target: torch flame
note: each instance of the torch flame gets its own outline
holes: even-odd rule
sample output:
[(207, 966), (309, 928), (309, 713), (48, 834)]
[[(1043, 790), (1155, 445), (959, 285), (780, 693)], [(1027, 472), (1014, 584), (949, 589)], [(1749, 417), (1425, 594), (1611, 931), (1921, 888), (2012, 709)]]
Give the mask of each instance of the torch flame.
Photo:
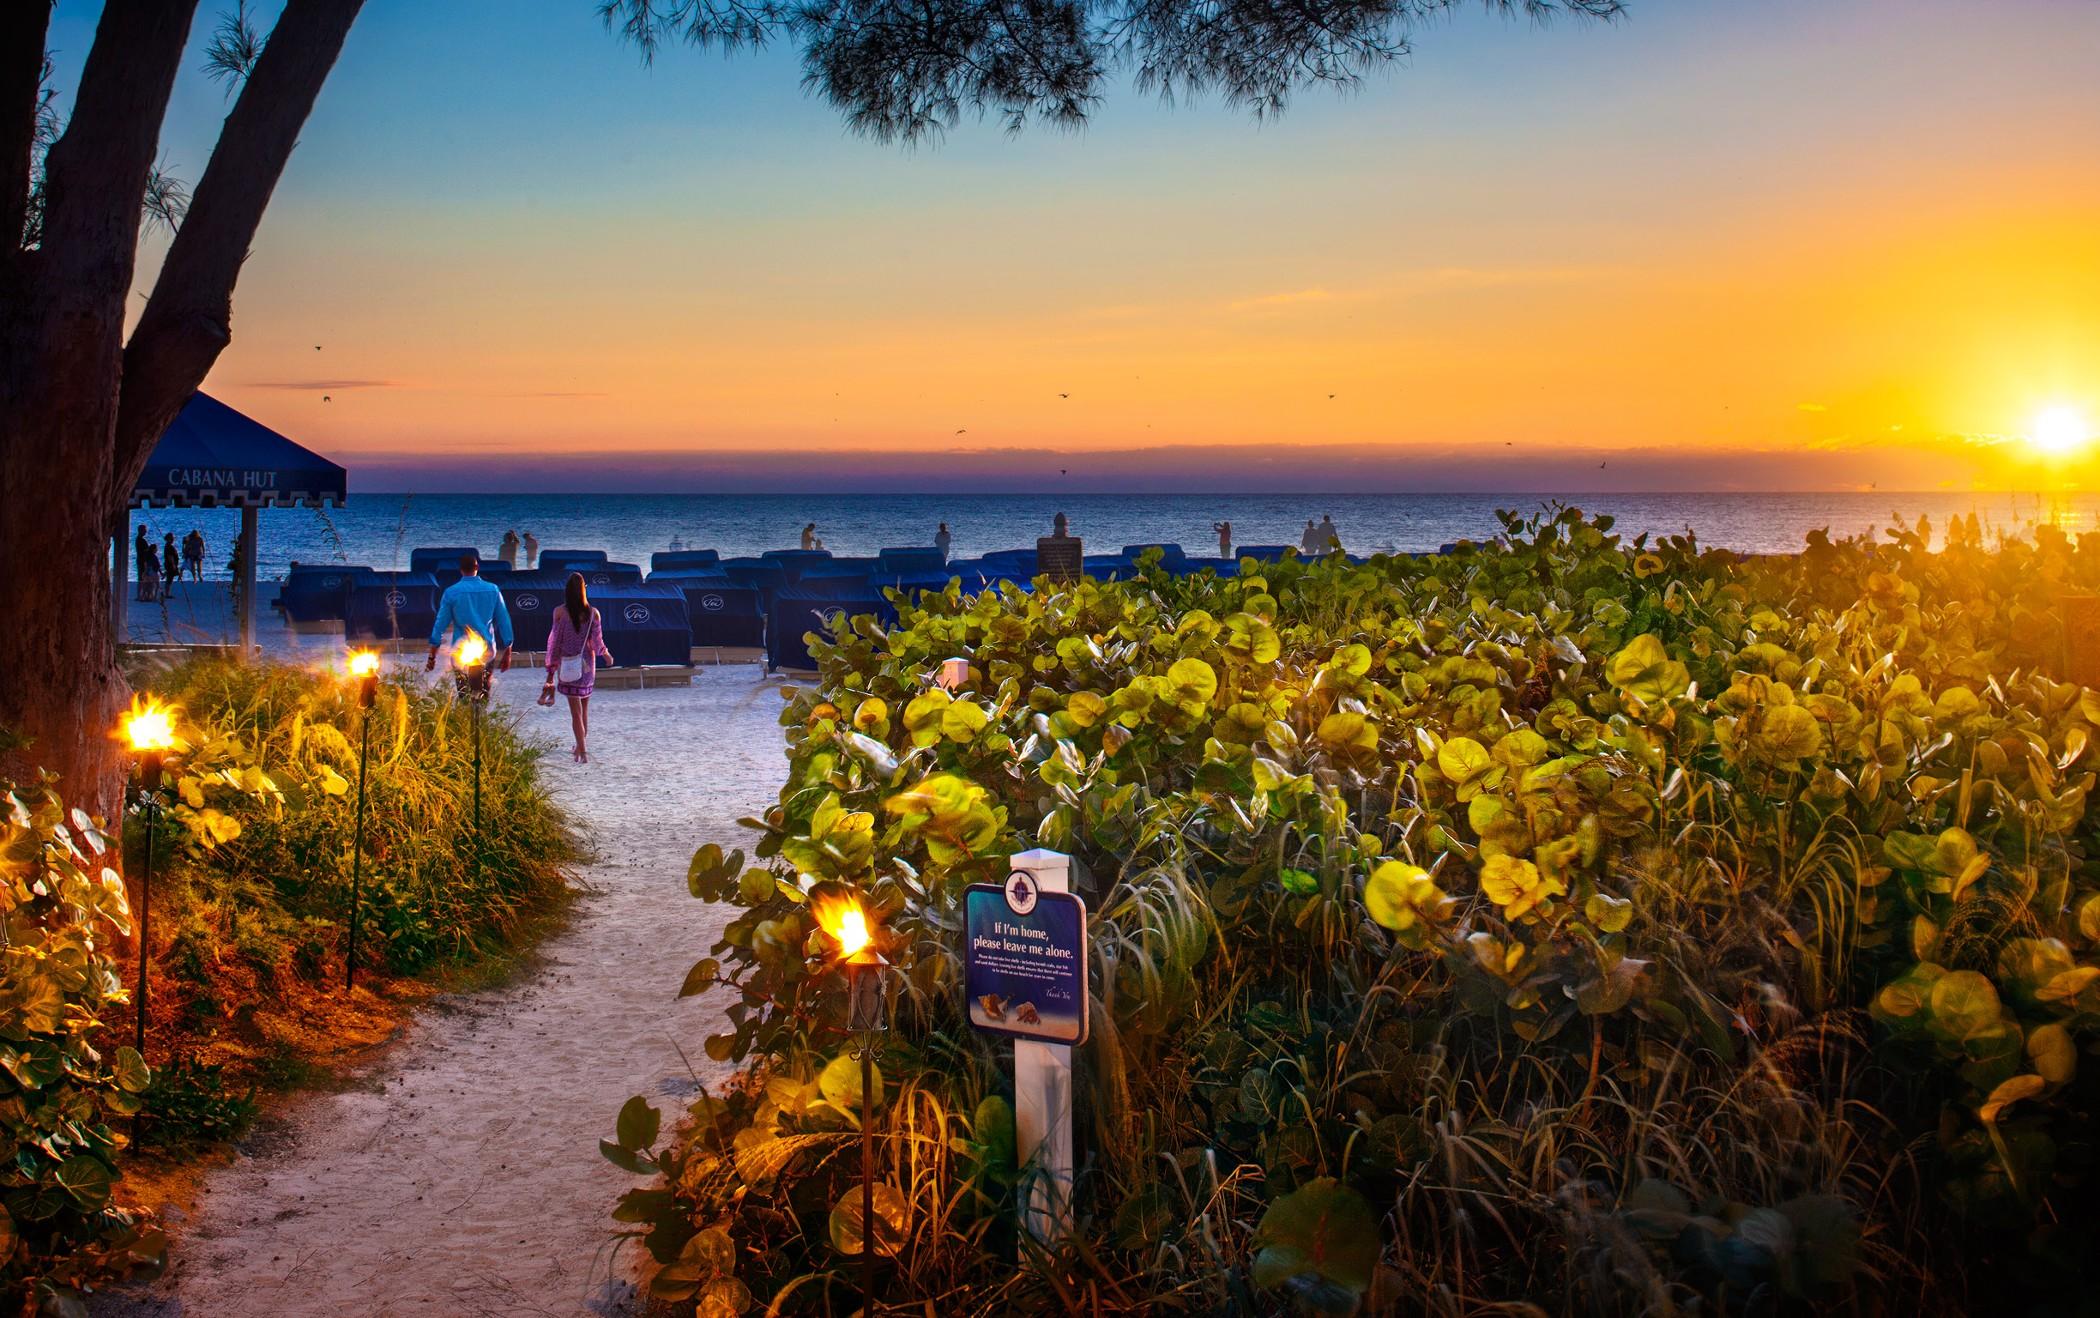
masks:
[(380, 665), (380, 657), (377, 652), (370, 650), (358, 650), (351, 653), (348, 660), (348, 672), (353, 676), (362, 678), (376, 673)]
[(120, 734), (135, 752), (166, 751), (175, 747), (173, 708), (150, 696), (142, 701), (135, 695), (131, 706), (123, 720)]
[(872, 944), (872, 931), (866, 914), (857, 899), (845, 898), (834, 902), (820, 903), (816, 913), (820, 926), (838, 944), (840, 957), (851, 957), (867, 949)]
[(478, 666), (485, 662), (488, 650), (486, 644), (478, 633), (469, 631), (456, 647), (453, 658), (456, 667), (469, 668)]

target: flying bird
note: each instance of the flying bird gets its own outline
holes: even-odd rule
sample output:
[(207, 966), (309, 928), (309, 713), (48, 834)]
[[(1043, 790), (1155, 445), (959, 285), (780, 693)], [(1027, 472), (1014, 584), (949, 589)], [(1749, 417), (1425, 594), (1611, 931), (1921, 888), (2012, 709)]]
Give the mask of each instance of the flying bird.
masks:
[(331, 397), (327, 395), (323, 395), (323, 402), (326, 403), (332, 401)]
[(1327, 395), (1329, 400), (1332, 400), (1336, 398), (1336, 394), (1331, 393)]
[(1057, 395), (1062, 399), (1068, 399), (1070, 395), (1068, 392), (1061, 392)]
[(954, 434), (959, 436), (968, 433), (966, 428), (962, 429), (957, 429)]

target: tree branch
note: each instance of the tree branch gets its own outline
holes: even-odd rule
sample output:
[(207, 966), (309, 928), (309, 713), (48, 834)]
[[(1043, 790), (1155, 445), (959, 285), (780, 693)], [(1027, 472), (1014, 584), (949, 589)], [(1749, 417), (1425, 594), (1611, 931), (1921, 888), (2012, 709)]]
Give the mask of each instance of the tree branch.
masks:
[(117, 435), (116, 472), (119, 489), (130, 489), (162, 433), (201, 382), (229, 341), (233, 289), (270, 199), (364, 0), (290, 0), (242, 87), (162, 267), (150, 299), (126, 348)]
[[(33, 150), (52, 0), (18, 0), (0, 7), (0, 269), (12, 265), (24, 231), (32, 174)], [(0, 289), (9, 285), (0, 275)]]
[(48, 152), (42, 248), (68, 302), (125, 297), (132, 277), (146, 181), (152, 167), (163, 120), (197, 0), (107, 0), (85, 65), (67, 127)]

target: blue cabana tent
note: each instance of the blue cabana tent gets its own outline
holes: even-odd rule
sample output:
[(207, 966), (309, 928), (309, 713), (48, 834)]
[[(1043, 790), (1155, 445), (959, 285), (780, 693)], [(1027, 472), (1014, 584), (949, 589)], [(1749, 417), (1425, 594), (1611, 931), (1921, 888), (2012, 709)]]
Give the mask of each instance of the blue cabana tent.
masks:
[[(158, 441), (129, 497), (128, 507), (235, 507), (241, 509), (239, 605), (239, 630), (243, 656), (253, 648), (257, 517), (262, 507), (341, 506), (348, 492), (345, 469), (208, 395), (196, 392)], [(123, 614), (131, 546), (128, 514), (115, 539), (113, 607), (119, 637), (125, 634)]]
[(676, 584), (617, 584), (592, 592), (592, 602), (600, 611), (605, 641), (619, 667), (689, 664), (692, 638), (685, 594)]

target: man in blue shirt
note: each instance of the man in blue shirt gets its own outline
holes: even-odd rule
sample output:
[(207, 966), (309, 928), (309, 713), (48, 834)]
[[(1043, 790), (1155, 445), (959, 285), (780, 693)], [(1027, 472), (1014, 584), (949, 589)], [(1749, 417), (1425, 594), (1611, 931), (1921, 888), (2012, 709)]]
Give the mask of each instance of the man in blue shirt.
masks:
[(499, 651), (497, 671), (508, 671), (514, 641), (512, 626), (500, 589), (480, 577), (478, 554), (470, 550), (460, 558), (461, 578), (442, 593), (430, 641), (425, 671), (434, 669), (439, 648), (472, 632), (478, 634), (491, 649)]

